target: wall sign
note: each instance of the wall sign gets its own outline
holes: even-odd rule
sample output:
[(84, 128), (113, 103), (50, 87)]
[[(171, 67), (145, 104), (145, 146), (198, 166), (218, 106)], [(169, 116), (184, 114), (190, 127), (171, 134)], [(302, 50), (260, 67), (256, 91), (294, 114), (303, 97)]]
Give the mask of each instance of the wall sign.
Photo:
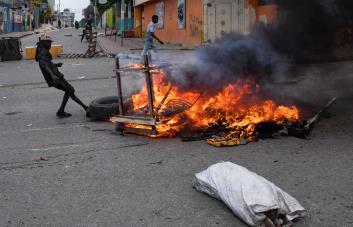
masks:
[(185, 16), (185, 0), (178, 0), (177, 5), (177, 25), (179, 29), (185, 29), (185, 21), (186, 23)]
[(23, 18), (20, 11), (16, 11), (14, 15), (14, 23), (20, 24), (23, 23)]
[(157, 23), (157, 28), (159, 29), (163, 29), (164, 27), (164, 2), (162, 1), (156, 4), (156, 10), (155, 14), (158, 16), (159, 20), (158, 25)]

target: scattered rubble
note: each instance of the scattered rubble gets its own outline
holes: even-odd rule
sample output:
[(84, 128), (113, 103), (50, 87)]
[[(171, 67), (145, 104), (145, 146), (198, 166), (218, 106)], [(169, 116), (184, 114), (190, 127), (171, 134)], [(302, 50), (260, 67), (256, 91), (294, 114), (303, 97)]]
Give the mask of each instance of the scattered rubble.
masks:
[(39, 160), (42, 161), (48, 161), (49, 159), (45, 157), (40, 157)]

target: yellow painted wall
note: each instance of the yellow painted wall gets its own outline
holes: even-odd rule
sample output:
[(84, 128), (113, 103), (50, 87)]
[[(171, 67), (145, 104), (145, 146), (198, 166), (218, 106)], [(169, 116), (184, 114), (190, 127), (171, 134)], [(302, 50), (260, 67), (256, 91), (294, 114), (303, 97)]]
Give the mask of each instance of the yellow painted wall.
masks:
[[(31, 60), (35, 59), (36, 48), (35, 46), (31, 46), (29, 47), (25, 47), (25, 56), (24, 56), (26, 60)], [(53, 44), (51, 47), (50, 52), (54, 58), (55, 57), (56, 57), (63, 52), (63, 45), (59, 44)]]

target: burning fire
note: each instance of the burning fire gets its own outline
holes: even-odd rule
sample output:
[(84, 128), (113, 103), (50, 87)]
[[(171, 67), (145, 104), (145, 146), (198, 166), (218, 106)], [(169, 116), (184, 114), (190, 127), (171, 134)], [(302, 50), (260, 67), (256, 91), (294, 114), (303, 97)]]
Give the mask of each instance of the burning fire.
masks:
[[(212, 94), (207, 91), (185, 91), (176, 85), (167, 80), (163, 70), (153, 70), (154, 109), (155, 113), (163, 124), (157, 126), (158, 137), (168, 137), (175, 136), (185, 128), (191, 131), (206, 130), (216, 125), (221, 126), (227, 129), (227, 133), (222, 137), (221, 142), (226, 139), (230, 145), (238, 144), (245, 139), (250, 142), (256, 140), (257, 137), (255, 129), (256, 125), (263, 122), (274, 122), (278, 124), (282, 124), (287, 121), (293, 122), (299, 120), (299, 111), (297, 107), (277, 105), (275, 101), (263, 98), (261, 92), (261, 87), (253, 79), (239, 80), (232, 84), (228, 84), (216, 94)], [(144, 85), (141, 90), (131, 96), (133, 111), (136, 113), (146, 113), (148, 109), (147, 85)], [(212, 138), (207, 141), (212, 145), (221, 146), (219, 138)], [(147, 126), (129, 124), (128, 127), (143, 128)], [(130, 67), (142, 67), (139, 65), (134, 65)]]

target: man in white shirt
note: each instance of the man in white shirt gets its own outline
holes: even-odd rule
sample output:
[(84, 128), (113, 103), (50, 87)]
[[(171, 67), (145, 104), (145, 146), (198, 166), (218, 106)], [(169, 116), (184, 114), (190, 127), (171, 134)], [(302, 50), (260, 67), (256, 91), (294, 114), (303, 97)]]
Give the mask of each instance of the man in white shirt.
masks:
[(152, 21), (148, 24), (145, 37), (144, 44), (144, 48), (141, 54), (141, 63), (143, 63), (144, 55), (146, 55), (149, 49), (152, 49), (157, 59), (158, 57), (155, 46), (153, 43), (153, 38), (157, 40), (160, 44), (164, 44), (154, 33), (156, 26), (157, 28), (158, 21), (158, 17), (157, 15), (153, 15), (152, 17)]

